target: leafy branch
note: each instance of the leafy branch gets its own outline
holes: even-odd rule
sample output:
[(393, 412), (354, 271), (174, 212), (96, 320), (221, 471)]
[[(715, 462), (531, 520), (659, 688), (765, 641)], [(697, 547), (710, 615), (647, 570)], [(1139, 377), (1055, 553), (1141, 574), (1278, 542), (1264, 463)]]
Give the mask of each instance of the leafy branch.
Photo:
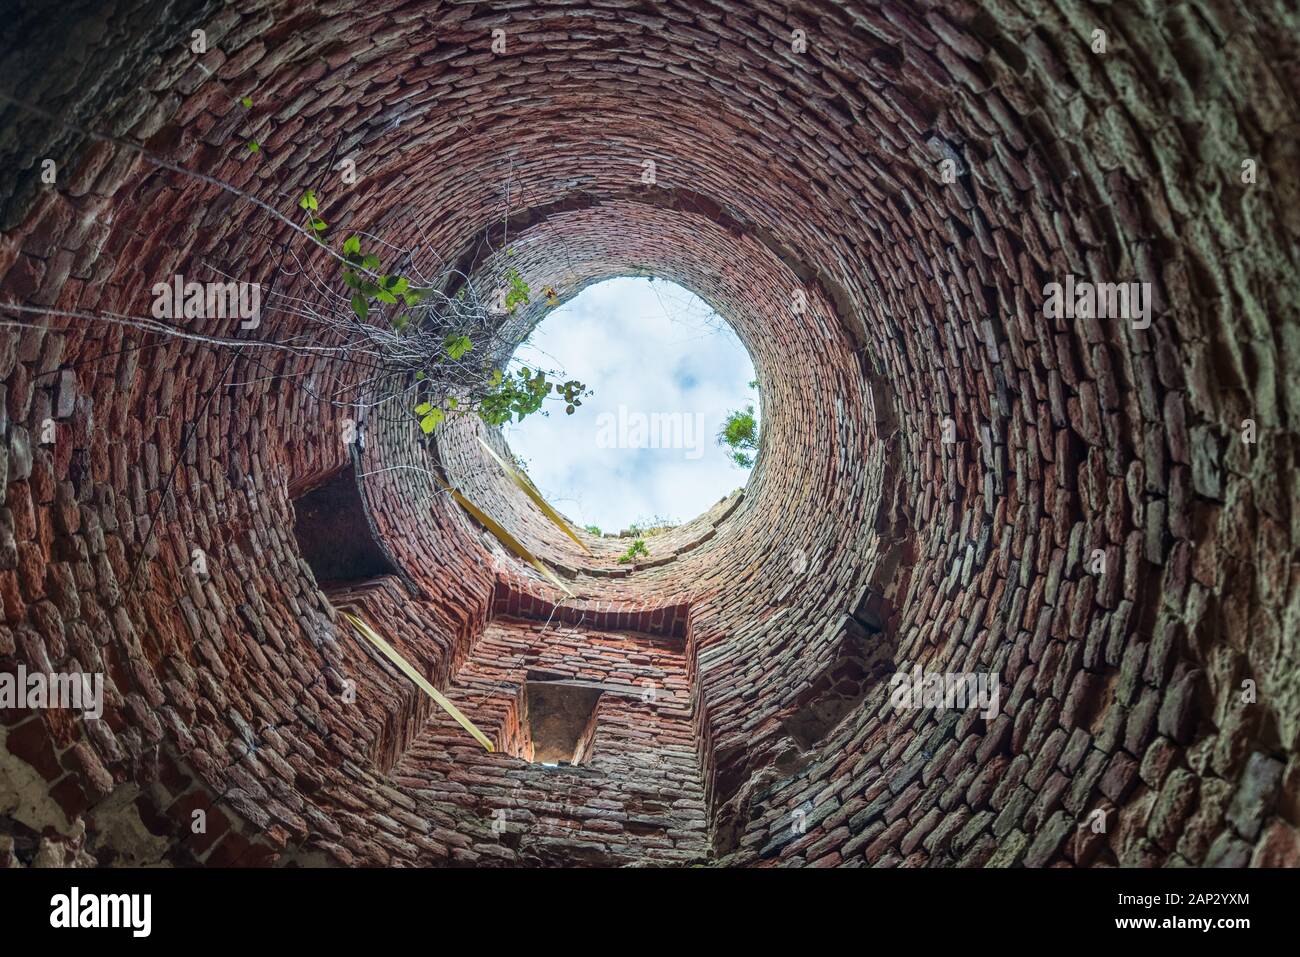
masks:
[[(344, 265), (342, 280), (350, 292), (348, 303), (354, 320), (348, 334), (364, 336), (362, 352), (373, 366), (410, 377), (412, 396), (410, 408), (424, 434), (430, 434), (452, 414), (475, 412), (489, 425), (497, 426), (539, 412), (547, 399), (554, 397), (564, 403), (566, 414), (573, 414), (590, 391), (578, 380), (553, 381), (544, 370), (508, 369), (508, 343), (500, 337), (498, 319), (467, 283), (449, 297), (432, 285), (396, 271), (385, 271), (381, 255), (366, 246), (361, 235), (353, 233), (339, 247), (335, 257)], [(507, 315), (530, 302), (531, 290), (513, 265), (504, 271), (500, 304)], [(320, 201), (313, 190), (306, 190), (299, 201), (310, 233), (324, 246), (328, 225), (319, 213)]]
[(718, 444), (728, 450), (728, 455), (736, 465), (742, 468), (752, 468), (755, 462), (759, 444), (758, 424), (755, 415), (754, 405), (750, 404), (743, 410), (732, 411), (726, 418), (717, 438)]

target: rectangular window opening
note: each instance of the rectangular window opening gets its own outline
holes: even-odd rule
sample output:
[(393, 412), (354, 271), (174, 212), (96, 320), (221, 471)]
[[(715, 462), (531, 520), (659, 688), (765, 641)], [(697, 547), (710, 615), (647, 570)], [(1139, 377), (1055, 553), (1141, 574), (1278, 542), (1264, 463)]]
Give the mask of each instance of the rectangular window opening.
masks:
[(535, 680), (530, 678), (521, 686), (518, 704), (522, 737), (518, 747), (518, 756), (545, 767), (558, 767), (584, 764), (590, 759), (595, 735), (597, 705), (603, 690), (584, 683), (552, 680)]
[(300, 492), (293, 500), (295, 515), (294, 532), (302, 555), (322, 588), (326, 591), (340, 583), (351, 583), (396, 574), (396, 570), (375, 537), (357, 481), (354, 466), (348, 465), (309, 490)]

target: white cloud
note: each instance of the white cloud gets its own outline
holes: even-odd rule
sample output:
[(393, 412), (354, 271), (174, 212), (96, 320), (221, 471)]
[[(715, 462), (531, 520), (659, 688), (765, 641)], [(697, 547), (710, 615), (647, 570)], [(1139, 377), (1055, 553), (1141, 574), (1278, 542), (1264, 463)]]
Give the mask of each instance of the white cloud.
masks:
[[(547, 316), (515, 356), (517, 364), (556, 370), (585, 383), (595, 393), (570, 417), (558, 401), (547, 402), (548, 417), (537, 415), (504, 428), (512, 449), (526, 461), (530, 477), (552, 504), (578, 523), (616, 532), (639, 520), (662, 516), (681, 522), (695, 517), (748, 480), (748, 471), (734, 466), (714, 441), (727, 412), (758, 400), (748, 384), (755, 377), (750, 358), (733, 331), (700, 299), (683, 288), (662, 280), (619, 278), (595, 284)], [(636, 442), (635, 416), (680, 412), (682, 426), (703, 422), (696, 449), (601, 447), (601, 424), (618, 421), (619, 407), (624, 406), (625, 441)]]

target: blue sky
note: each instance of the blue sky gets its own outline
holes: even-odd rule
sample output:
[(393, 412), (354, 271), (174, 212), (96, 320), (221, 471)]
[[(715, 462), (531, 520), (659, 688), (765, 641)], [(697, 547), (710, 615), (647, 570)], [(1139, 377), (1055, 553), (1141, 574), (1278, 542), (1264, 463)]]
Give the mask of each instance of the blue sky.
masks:
[[(690, 520), (748, 481), (748, 470), (733, 465), (714, 439), (727, 413), (753, 402), (757, 412), (757, 392), (747, 385), (755, 378), (751, 360), (733, 331), (705, 302), (678, 285), (658, 279), (618, 278), (595, 284), (547, 315), (515, 356), (517, 364), (559, 371), (586, 384), (594, 392), (572, 416), (565, 416), (562, 404), (548, 401), (549, 417), (535, 415), (503, 428), (512, 450), (525, 460), (530, 478), (553, 505), (580, 525), (594, 525), (615, 533), (638, 521), (662, 516), (677, 522)], [(657, 430), (661, 447), (650, 448)]]

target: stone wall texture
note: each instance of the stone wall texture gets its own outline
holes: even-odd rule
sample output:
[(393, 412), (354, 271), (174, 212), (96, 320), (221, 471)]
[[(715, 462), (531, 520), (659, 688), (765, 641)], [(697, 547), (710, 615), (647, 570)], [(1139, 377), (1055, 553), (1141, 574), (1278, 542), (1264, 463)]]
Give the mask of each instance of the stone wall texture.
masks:
[[(0, 708), (0, 864), (366, 865), (1223, 866), (1300, 864), (1300, 243), (1300, 16), (1289, 0), (695, 0), (462, 3), (431, 0), (103, 0), (18, 10), (0, 26), (0, 301), (52, 312), (1, 311), (0, 348), (0, 671), (103, 672), (104, 718), (53, 709)], [(358, 441), (340, 440), (352, 411), (317, 397), (356, 371), (255, 346), (301, 331), (287, 299), (273, 298), (259, 329), (241, 334), (229, 320), (187, 320), (185, 329), (251, 340), (239, 351), (125, 329), (105, 315), (148, 315), (154, 282), (230, 275), (286, 297), (322, 298), (305, 269), (322, 255), (265, 208), (148, 157), (229, 183), (290, 217), (308, 187), (334, 231), (365, 231), (452, 261), (507, 233), (523, 278), (566, 299), (603, 277), (651, 273), (698, 291), (730, 321), (755, 360), (764, 406), (763, 451), (746, 489), (658, 539), (648, 563), (618, 565), (625, 543), (587, 537), (590, 555), (559, 534), (490, 460), (468, 418), (424, 442), (406, 426), (361, 416)], [(365, 582), (316, 582), (295, 541), (293, 499), (349, 468), (391, 573)], [(530, 764), (521, 688), (541, 676), (602, 686), (578, 765)], [(1148, 328), (1117, 318), (1048, 318), (1043, 288), (1067, 277), (1148, 284), (1156, 301)], [(888, 676), (916, 669), (996, 676), (997, 711), (896, 707)], [(488, 754), (347, 625), (341, 610), (362, 615), (498, 744)], [(552, 567), (573, 598), (508, 553), (426, 474), (434, 466)], [(521, 336), (542, 314), (536, 302), (513, 319)], [(354, 159), (358, 181), (342, 183), (336, 159)]]

